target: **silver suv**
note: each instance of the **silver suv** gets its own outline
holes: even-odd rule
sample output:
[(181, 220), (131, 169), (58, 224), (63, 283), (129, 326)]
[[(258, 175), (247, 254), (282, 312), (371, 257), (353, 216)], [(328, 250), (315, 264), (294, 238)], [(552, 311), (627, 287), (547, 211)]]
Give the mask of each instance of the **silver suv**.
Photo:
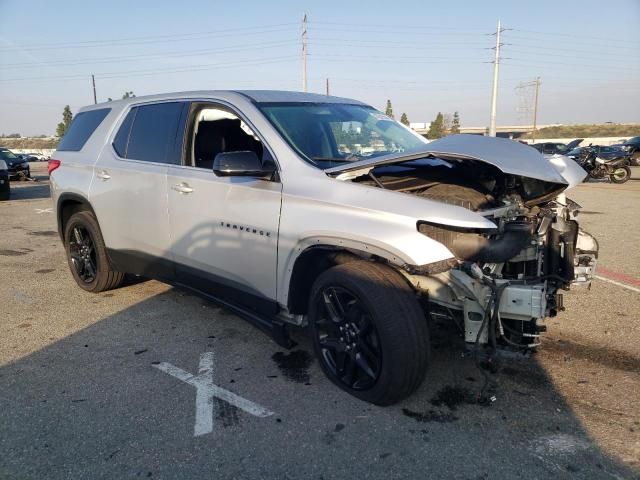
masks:
[(589, 285), (594, 271), (598, 248), (596, 240), (577, 227), (578, 205), (565, 197), (564, 191), (584, 178), (585, 172), (565, 156), (544, 157), (532, 148), (510, 140), (457, 134), (431, 143), (368, 105), (354, 100), (307, 93), (268, 91), (206, 91), (140, 97), (87, 107), (79, 112), (49, 163), (53, 201), (71, 272), (80, 287), (94, 293), (118, 287), (127, 273), (153, 278), (198, 292), (236, 312), (272, 335), (279, 344), (290, 345), (287, 326), (307, 326), (321, 367), (332, 382), (358, 398), (380, 405), (389, 405), (411, 394), (422, 383), (430, 358), (429, 325), (434, 318), (459, 323), (470, 346), (535, 348), (546, 318), (563, 309), (560, 291), (574, 284)]

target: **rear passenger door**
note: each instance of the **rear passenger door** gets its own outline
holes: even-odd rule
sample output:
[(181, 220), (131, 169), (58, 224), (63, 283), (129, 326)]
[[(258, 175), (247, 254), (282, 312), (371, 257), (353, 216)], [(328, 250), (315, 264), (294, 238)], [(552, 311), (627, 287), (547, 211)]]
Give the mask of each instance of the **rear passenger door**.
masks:
[(126, 113), (112, 135), (112, 140), (105, 146), (95, 167), (94, 178), (90, 192), (90, 200), (98, 218), (108, 251), (116, 268), (132, 273), (158, 278), (173, 279), (173, 267), (167, 259), (170, 243), (167, 196), (167, 170), (169, 164), (177, 164), (180, 160), (180, 147), (182, 140), (183, 113), (187, 103), (171, 101), (133, 106)]

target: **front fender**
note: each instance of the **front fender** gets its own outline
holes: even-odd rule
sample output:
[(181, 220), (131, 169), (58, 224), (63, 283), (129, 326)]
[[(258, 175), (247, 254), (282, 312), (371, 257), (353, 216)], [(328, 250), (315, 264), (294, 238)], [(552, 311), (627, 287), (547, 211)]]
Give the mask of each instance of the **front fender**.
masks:
[(287, 305), (291, 279), (297, 260), (308, 250), (312, 248), (323, 248), (352, 251), (360, 254), (364, 257), (369, 256), (374, 256), (385, 259), (391, 264), (399, 267), (411, 267), (418, 268), (426, 265), (453, 259), (454, 255), (442, 244), (421, 234), (416, 231), (416, 234), (406, 238), (396, 238), (396, 242), (387, 242), (374, 238), (355, 235), (351, 232), (327, 232), (320, 234), (307, 236), (299, 241), (282, 261), (278, 277), (281, 281), (278, 290), (278, 300), (280, 304)]

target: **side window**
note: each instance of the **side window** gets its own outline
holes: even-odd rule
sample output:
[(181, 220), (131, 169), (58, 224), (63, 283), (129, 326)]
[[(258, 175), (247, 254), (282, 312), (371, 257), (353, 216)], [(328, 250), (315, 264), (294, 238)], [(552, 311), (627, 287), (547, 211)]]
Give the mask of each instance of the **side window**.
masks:
[(269, 151), (264, 148), (259, 138), (243, 120), (230, 110), (224, 107), (210, 104), (195, 104), (190, 115), (189, 142), (189, 149), (187, 153), (186, 165), (200, 168), (211, 169), (215, 158), (218, 153), (238, 151), (253, 151), (264, 161), (274, 161), (270, 158), (263, 158), (264, 153)]
[(60, 142), (57, 148), (58, 151), (80, 151), (93, 133), (111, 110), (110, 108), (103, 108), (80, 113), (76, 115), (71, 124), (69, 129)]
[(166, 103), (138, 106), (132, 122), (128, 142), (126, 146), (125, 158), (160, 163), (170, 163), (175, 164), (179, 163), (179, 156), (175, 154), (176, 149), (174, 148), (178, 132), (184, 102), (171, 102)]
[(116, 135), (113, 143), (113, 147), (120, 157), (126, 158), (126, 153), (131, 127), (137, 111), (137, 107), (131, 110), (121, 125)]

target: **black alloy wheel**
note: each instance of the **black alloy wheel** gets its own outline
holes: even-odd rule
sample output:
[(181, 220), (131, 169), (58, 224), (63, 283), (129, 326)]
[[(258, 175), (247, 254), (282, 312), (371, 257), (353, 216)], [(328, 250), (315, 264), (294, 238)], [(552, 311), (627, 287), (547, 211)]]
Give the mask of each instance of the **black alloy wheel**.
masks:
[(362, 400), (378, 405), (391, 405), (405, 398), (415, 391), (423, 381), (430, 358), (429, 332), (425, 315), (414, 291), (398, 271), (386, 265), (370, 261), (355, 259), (328, 269), (321, 273), (315, 281), (311, 290), (307, 314), (309, 331), (317, 358), (323, 371), (330, 381), (346, 392)]
[(322, 358), (334, 379), (350, 389), (357, 390), (365, 390), (371, 388), (379, 378), (382, 364), (382, 352), (378, 334), (365, 307), (355, 294), (342, 287), (336, 286), (329, 286), (322, 289), (319, 295), (315, 298), (317, 311), (321, 312), (315, 323), (315, 330), (316, 340), (319, 346)]
[(90, 283), (94, 281), (96, 277), (97, 267), (97, 262), (95, 246), (90, 234), (84, 226), (80, 225), (75, 225), (71, 232), (71, 238), (69, 244), (69, 251), (72, 263), (78, 276), (83, 282)]
[(76, 283), (84, 290), (95, 293), (116, 288), (121, 285), (124, 278), (124, 273), (114, 270), (109, 258), (97, 220), (92, 212), (86, 211), (78, 211), (70, 216), (63, 229), (63, 237), (69, 266)]

